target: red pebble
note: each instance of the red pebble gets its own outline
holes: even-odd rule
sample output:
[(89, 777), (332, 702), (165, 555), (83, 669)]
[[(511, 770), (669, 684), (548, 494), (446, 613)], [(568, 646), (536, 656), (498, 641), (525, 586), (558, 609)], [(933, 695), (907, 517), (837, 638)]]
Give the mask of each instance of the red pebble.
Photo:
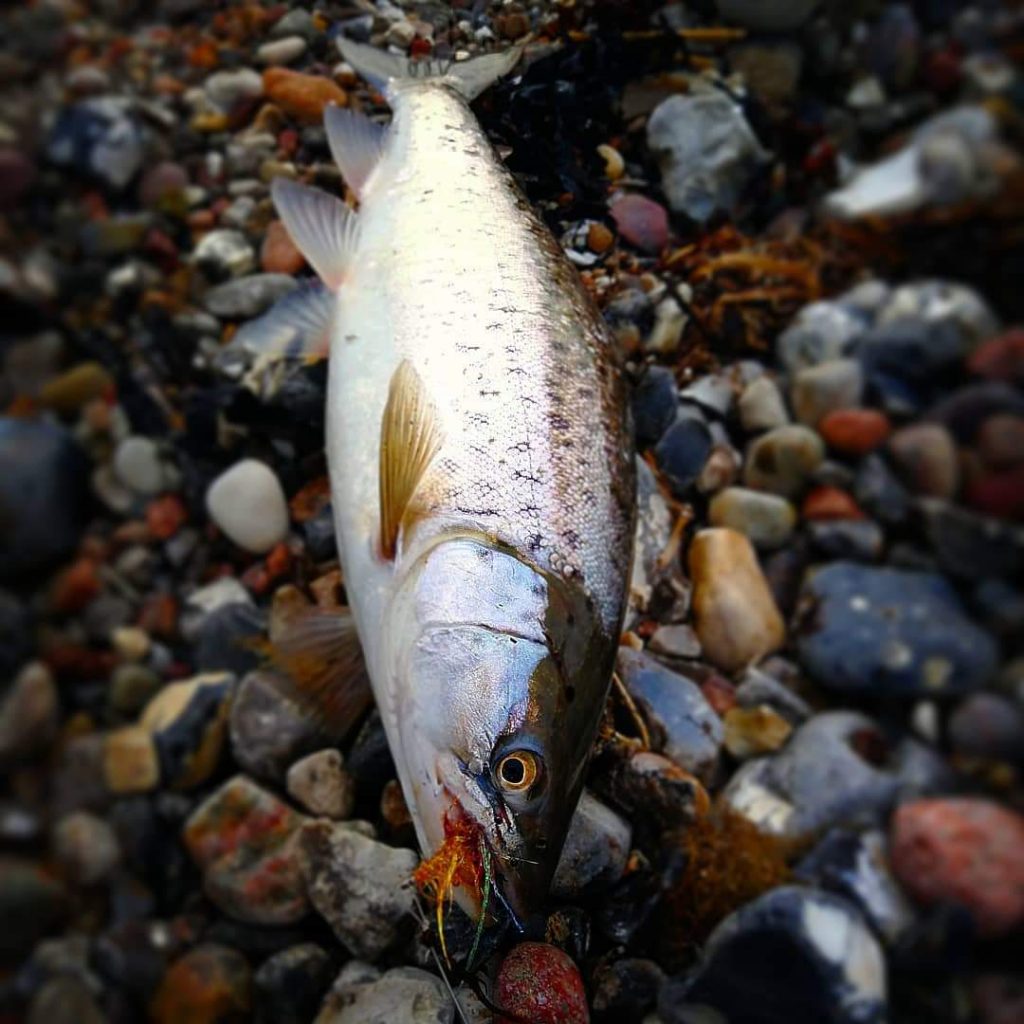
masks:
[(524, 942), (515, 947), (504, 959), (497, 976), (496, 995), (498, 1004), (512, 1016), (499, 1017), (499, 1024), (520, 1024), (523, 1020), (536, 1024), (590, 1024), (585, 990), (578, 968), (569, 956), (552, 945), (534, 942)]
[(1024, 519), (1024, 466), (1019, 466), (1008, 470), (988, 472), (972, 480), (967, 487), (965, 496), (967, 504), (980, 511), (997, 518), (1017, 520)]
[(716, 674), (711, 674), (700, 683), (701, 692), (714, 711), (722, 717), (737, 704), (734, 685), (728, 680)]
[(890, 857), (895, 875), (912, 896), (925, 905), (958, 904), (969, 910), (981, 937), (991, 938), (1006, 934), (1024, 922), (1024, 816), (982, 798), (922, 799), (900, 806), (892, 818)]
[(83, 557), (73, 563), (56, 578), (51, 595), (51, 600), (54, 610), (61, 613), (67, 613), (81, 610), (99, 594), (101, 586), (96, 563), (93, 558)]
[(967, 366), (970, 372), (983, 377), (1014, 382), (1024, 385), (1024, 328), (1014, 328), (982, 344), (968, 357)]
[(264, 271), (270, 273), (297, 274), (305, 264), (305, 259), (294, 244), (282, 221), (274, 219), (268, 226), (260, 251), (261, 266)]
[(865, 515), (855, 501), (847, 492), (835, 487), (821, 486), (811, 491), (802, 502), (801, 514), (805, 520), (839, 520), (864, 519)]
[(818, 432), (832, 449), (843, 454), (855, 456), (866, 455), (883, 443), (891, 431), (891, 424), (887, 416), (880, 411), (869, 409), (841, 409), (830, 413), (821, 420), (817, 427)]
[(156, 499), (147, 506), (145, 516), (147, 525), (152, 536), (159, 540), (166, 540), (173, 536), (183, 524), (187, 521), (188, 515), (184, 505), (180, 498), (175, 495), (167, 495)]
[(659, 253), (667, 244), (669, 233), (668, 214), (664, 207), (652, 200), (640, 195), (626, 194), (615, 200), (610, 207), (610, 213), (622, 238), (643, 251), (655, 254)]

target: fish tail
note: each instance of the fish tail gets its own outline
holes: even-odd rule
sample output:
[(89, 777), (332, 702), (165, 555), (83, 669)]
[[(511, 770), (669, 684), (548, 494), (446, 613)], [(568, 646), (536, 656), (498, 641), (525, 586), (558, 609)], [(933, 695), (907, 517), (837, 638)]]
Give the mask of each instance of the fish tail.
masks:
[(440, 82), (454, 89), (469, 102), (516, 67), (524, 47), (517, 46), (502, 52), (485, 54), (460, 62), (435, 60), (412, 60), (386, 52), (375, 47), (338, 37), (338, 47), (343, 57), (361, 75), (390, 100), (410, 83), (430, 80)]

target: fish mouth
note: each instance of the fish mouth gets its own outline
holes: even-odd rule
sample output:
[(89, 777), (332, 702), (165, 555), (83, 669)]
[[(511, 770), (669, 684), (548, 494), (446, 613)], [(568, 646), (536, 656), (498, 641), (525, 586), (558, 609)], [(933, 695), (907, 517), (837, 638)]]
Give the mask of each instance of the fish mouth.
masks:
[(550, 881), (550, 873), (540, 858), (530, 856), (518, 831), (515, 820), (495, 789), (486, 773), (474, 773), (464, 763), (453, 757), (450, 764), (438, 765), (444, 800), (443, 831), (427, 864), (437, 862), (447, 878), (452, 871), (451, 858), (464, 858), (469, 865), (455, 864), (451, 891), (462, 908), (475, 920), (485, 917), (487, 923), (511, 928), (523, 936), (533, 936), (543, 931), (540, 909)]

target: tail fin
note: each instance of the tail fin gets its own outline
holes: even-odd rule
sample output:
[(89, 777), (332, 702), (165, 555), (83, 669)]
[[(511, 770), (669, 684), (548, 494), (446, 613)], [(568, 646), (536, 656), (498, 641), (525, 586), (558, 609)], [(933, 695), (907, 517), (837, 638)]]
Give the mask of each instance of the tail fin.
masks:
[(520, 59), (523, 49), (521, 45), (499, 53), (489, 53), (461, 62), (431, 60), (412, 60), (386, 52), (375, 47), (339, 37), (337, 44), (342, 56), (361, 75), (390, 100), (403, 83), (411, 81), (436, 80), (448, 85), (470, 102), (492, 84), (512, 70)]

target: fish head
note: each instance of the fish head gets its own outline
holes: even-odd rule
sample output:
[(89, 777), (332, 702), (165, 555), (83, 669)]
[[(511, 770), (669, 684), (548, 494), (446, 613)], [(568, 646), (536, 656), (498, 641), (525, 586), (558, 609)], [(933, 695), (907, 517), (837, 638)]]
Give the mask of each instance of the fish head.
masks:
[[(547, 643), (475, 625), (454, 625), (426, 629), (410, 649), (405, 669), (412, 701), (401, 718), (401, 747), (412, 814), (425, 855), (437, 855), (456, 834), (475, 837), (492, 870), (493, 893), (524, 930), (542, 908), (582, 786), (583, 774), (603, 700), (603, 686), (596, 707), (580, 698), (578, 681), (565, 678), (564, 665)], [(474, 917), (479, 916), (482, 893), (468, 885), (456, 893), (461, 906)]]

